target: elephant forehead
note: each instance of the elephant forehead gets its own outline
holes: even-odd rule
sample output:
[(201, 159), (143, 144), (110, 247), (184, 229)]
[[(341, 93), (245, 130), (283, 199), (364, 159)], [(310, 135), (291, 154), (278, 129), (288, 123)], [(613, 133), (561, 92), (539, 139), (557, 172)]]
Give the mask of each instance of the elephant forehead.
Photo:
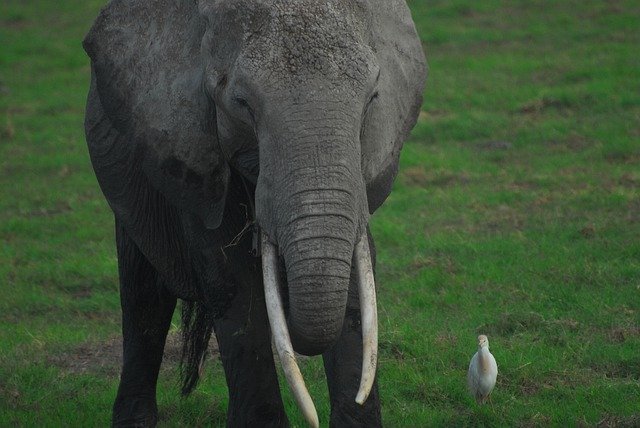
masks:
[(357, 15), (345, 5), (336, 1), (322, 2), (314, 1), (297, 1), (283, 0), (273, 3), (268, 19), (262, 25), (247, 41), (246, 49), (243, 56), (247, 62), (258, 70), (282, 71), (284, 76), (296, 76), (314, 74), (335, 78), (336, 73), (351, 78), (353, 84), (364, 83), (374, 56), (370, 49), (363, 41), (363, 24), (357, 19)]
[(270, 16), (273, 27), (284, 36), (294, 37), (300, 34), (316, 38), (308, 42), (310, 46), (323, 45), (333, 45), (343, 43), (353, 43), (360, 26), (355, 14), (342, 2), (334, 1), (320, 2), (316, 0), (310, 1), (296, 1), (285, 0), (274, 3), (270, 12)]

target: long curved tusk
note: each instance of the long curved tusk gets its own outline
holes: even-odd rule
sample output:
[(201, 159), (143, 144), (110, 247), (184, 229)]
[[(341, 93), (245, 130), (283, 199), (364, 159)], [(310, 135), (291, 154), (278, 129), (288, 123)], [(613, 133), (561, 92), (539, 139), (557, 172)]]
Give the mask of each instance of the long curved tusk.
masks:
[(361, 405), (365, 402), (369, 395), (375, 378), (377, 361), (378, 343), (378, 327), (375, 285), (369, 245), (366, 231), (355, 248), (355, 261), (358, 274), (359, 294), (363, 340), (363, 357), (361, 378), (359, 390), (356, 398), (356, 402)]
[(277, 254), (275, 246), (268, 241), (267, 235), (262, 232), (262, 256), (265, 299), (270, 325), (277, 351), (287, 382), (302, 413), (310, 426), (314, 428), (319, 427), (319, 421), (314, 404), (305, 385), (303, 377), (297, 364), (283, 310), (282, 299), (280, 293), (278, 275)]

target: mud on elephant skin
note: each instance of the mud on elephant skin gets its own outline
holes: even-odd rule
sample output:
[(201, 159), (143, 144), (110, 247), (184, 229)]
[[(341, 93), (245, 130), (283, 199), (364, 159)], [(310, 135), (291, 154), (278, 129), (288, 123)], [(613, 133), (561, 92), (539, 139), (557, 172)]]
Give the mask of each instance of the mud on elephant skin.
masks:
[[(194, 388), (210, 333), (217, 335), (230, 395), (228, 425), (288, 425), (283, 407), (271, 347), (272, 332), (288, 381), (309, 424), (317, 426), (317, 417), (292, 353), (323, 356), (330, 393), (332, 425), (380, 425), (380, 406), (375, 378), (377, 332), (373, 269), (375, 253), (368, 229), (369, 217), (387, 198), (397, 171), (400, 149), (418, 115), (426, 72), (423, 50), (404, 0), (156, 0), (112, 0), (101, 12), (83, 43), (93, 65), (85, 125), (89, 151), (99, 184), (115, 216), (123, 321), (123, 369), (113, 412), (113, 425), (153, 425), (157, 422), (156, 384), (166, 334), (177, 299), (183, 299), (185, 394)], [(262, 259), (251, 254), (262, 243)]]

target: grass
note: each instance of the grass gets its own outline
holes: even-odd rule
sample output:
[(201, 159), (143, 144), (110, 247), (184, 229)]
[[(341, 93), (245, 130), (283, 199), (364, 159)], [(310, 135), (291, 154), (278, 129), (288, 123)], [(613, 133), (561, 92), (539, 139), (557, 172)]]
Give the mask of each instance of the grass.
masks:
[[(402, 167), (392, 195), (371, 222), (377, 240), (381, 355), (379, 372), (385, 424), (392, 427), (455, 426), (639, 425), (640, 417), (640, 123), (640, 8), (636, 1), (523, 1), (413, 0), (409, 2), (431, 66), (421, 118), (402, 154)], [(9, 0), (0, 5), (0, 331), (0, 426), (104, 426), (108, 421), (118, 379), (119, 306), (112, 217), (93, 177), (81, 128), (90, 67), (79, 43), (103, 2), (66, 0), (58, 2)], [(161, 377), (159, 403), (162, 426), (224, 425), (227, 393), (219, 361), (211, 361), (204, 381), (189, 399), (179, 399), (175, 361), (170, 359)], [(478, 407), (464, 389), (466, 369), (478, 333), (488, 333), (500, 370), (492, 406)], [(328, 414), (327, 393), (320, 362), (310, 359), (303, 368), (322, 418)], [(294, 425), (303, 425), (287, 391), (283, 392)]]

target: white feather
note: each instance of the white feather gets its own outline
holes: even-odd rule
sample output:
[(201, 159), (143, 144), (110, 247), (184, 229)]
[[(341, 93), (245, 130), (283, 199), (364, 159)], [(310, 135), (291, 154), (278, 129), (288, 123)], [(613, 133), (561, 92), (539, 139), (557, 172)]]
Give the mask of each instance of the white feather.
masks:
[(488, 338), (483, 334), (478, 337), (478, 350), (473, 356), (469, 365), (467, 379), (467, 383), (469, 390), (479, 404), (486, 402), (496, 383), (498, 371), (496, 360), (489, 350), (489, 345)]

